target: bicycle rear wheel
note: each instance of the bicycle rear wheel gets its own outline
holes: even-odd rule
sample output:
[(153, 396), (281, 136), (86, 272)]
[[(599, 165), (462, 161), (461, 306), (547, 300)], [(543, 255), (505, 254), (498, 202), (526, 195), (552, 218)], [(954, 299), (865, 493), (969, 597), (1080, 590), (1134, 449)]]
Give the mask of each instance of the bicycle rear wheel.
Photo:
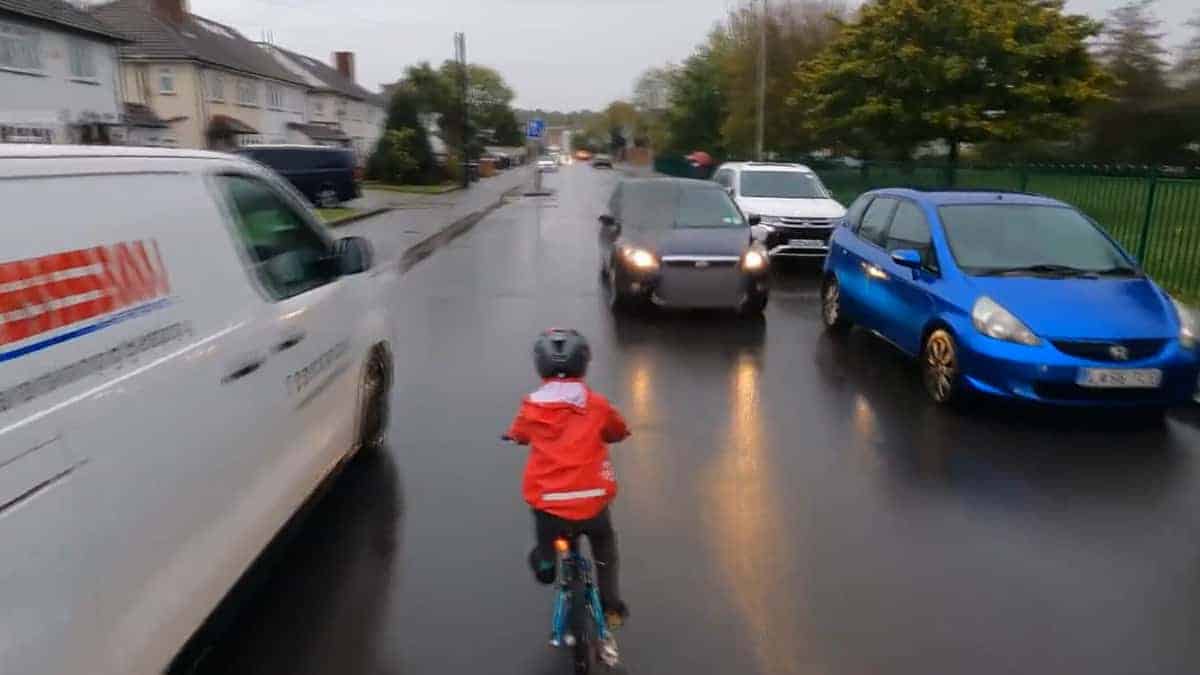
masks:
[(594, 648), (596, 637), (591, 618), (588, 611), (586, 587), (581, 581), (576, 581), (572, 586), (570, 621), (571, 631), (575, 638), (575, 643), (572, 649), (573, 672), (577, 675), (586, 675), (591, 672), (595, 659)]

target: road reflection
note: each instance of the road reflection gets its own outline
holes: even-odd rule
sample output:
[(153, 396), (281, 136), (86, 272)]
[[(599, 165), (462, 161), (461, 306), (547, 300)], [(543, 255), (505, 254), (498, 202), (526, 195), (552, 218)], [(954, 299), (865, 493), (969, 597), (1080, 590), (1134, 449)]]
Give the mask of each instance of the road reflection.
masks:
[(296, 541), (285, 540), (270, 550), (266, 559), (252, 570), (246, 587), (240, 588), (169, 671), (173, 674), (284, 673), (375, 673), (382, 654), (387, 654), (392, 636), (381, 633), (388, 610), (386, 592), (398, 563), (404, 501), (400, 475), (388, 449), (356, 457), (301, 524)]
[(798, 673), (805, 654), (803, 631), (797, 613), (803, 605), (803, 575), (794, 575), (797, 537), (781, 517), (785, 513), (778, 492), (780, 488), (767, 431), (768, 420), (763, 418), (760, 354), (746, 350), (737, 355), (730, 373), (728, 430), (720, 451), (701, 476), (708, 498), (704, 503), (704, 520), (712, 529), (708, 536), (729, 600), (740, 614), (744, 643), (749, 644), (761, 673)]
[[(951, 491), (971, 502), (1023, 513), (1034, 502), (1046, 503), (1078, 494), (1101, 495), (1109, 502), (1131, 499), (1146, 506), (1161, 497), (1189, 466), (1188, 440), (1196, 431), (1174, 419), (1165, 427), (1144, 427), (1122, 411), (1075, 410), (1014, 404), (985, 399), (963, 412), (940, 409), (926, 399), (914, 364), (893, 348), (860, 330), (842, 339), (820, 335), (813, 357), (825, 385), (836, 393), (850, 414), (849, 443), (870, 467), (882, 467), (890, 495)], [(1049, 433), (1065, 440), (1048, 453), (1045, 440)]]

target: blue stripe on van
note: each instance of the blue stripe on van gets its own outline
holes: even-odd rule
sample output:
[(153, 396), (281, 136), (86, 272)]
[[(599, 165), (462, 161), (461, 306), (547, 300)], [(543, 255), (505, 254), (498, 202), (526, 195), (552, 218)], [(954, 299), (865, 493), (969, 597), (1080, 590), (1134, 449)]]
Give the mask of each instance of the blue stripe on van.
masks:
[(96, 323), (80, 327), (58, 335), (5, 352), (0, 352), (0, 363), (15, 359), (96, 332), (113, 325), (137, 317), (164, 307), (171, 303), (171, 298), (162, 298), (152, 302), (119, 312)]

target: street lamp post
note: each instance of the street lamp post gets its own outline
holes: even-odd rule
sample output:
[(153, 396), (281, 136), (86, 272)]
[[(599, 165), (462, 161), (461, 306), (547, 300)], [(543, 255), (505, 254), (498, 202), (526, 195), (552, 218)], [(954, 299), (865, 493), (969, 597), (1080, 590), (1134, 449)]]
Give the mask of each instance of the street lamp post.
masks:
[(762, 14), (760, 18), (760, 39), (758, 59), (758, 100), (756, 146), (756, 159), (762, 162), (764, 155), (765, 100), (767, 55), (767, 32), (768, 0), (762, 0)]

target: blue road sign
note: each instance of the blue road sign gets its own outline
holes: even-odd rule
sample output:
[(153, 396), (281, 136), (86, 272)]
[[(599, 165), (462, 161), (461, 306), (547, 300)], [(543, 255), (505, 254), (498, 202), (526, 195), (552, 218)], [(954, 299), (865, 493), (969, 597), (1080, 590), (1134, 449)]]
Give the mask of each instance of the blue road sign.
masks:
[(543, 138), (545, 126), (544, 120), (540, 119), (533, 119), (528, 121), (527, 130), (527, 137), (530, 139), (538, 139)]

